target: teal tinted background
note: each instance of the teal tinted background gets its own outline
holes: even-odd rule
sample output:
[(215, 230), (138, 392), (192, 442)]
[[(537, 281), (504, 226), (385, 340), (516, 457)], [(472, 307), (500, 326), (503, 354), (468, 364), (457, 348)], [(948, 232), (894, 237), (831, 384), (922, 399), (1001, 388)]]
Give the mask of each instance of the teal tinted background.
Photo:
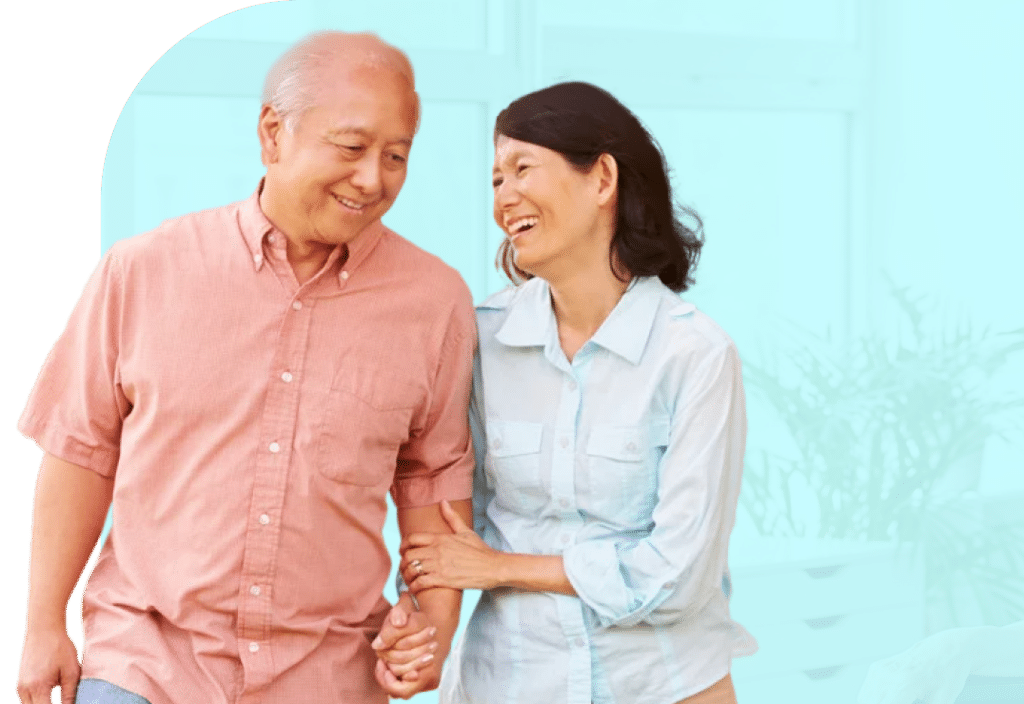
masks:
[[(117, 122), (103, 172), (102, 247), (182, 213), (246, 198), (262, 174), (255, 132), (263, 74), (287, 45), (315, 28), (371, 29), (410, 53), (424, 110), (405, 187), (385, 223), (460, 269), (477, 300), (505, 284), (491, 264), (500, 233), (490, 220), (490, 132), (494, 116), (512, 97), (557, 80), (588, 79), (614, 92), (644, 120), (666, 151), (678, 197), (704, 216), (708, 242), (689, 299), (715, 318), (737, 341), (746, 366), (751, 431), (740, 514), (732, 543), (734, 614), (760, 641), (760, 653), (735, 662), (734, 677), (741, 702), (854, 702), (870, 663), (954, 626), (1002, 625), (1024, 619), (1024, 543), (1019, 508), (1024, 490), (1020, 429), (1024, 355), (1009, 352), (1021, 338), (999, 334), (1024, 327), (1018, 262), (1024, 258), (1022, 96), (1024, 5), (1014, 0), (959, 5), (911, 0), (728, 0), (719, 2), (464, 0), (362, 4), (294, 0), (246, 8), (209, 23), (174, 46), (141, 81)], [(397, 530), (390, 522), (386, 537), (397, 547)], [(962, 663), (950, 641), (943, 652)]]

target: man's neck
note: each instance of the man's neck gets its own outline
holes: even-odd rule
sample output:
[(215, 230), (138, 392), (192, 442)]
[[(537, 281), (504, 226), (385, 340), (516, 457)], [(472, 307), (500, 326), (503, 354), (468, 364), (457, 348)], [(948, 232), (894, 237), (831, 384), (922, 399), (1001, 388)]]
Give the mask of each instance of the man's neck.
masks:
[(286, 209), (278, 207), (277, 203), (264, 184), (259, 197), (259, 205), (265, 216), (285, 238), (287, 259), (299, 284), (302, 285), (314, 277), (324, 266), (335, 246), (324, 243), (313, 237), (304, 236), (307, 230), (296, 224), (290, 223)]

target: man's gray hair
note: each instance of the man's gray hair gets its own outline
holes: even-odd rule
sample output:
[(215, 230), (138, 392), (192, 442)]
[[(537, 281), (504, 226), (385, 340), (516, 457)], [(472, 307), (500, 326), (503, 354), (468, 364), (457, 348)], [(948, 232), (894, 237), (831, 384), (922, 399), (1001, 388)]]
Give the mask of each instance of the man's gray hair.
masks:
[(288, 49), (271, 67), (265, 79), (262, 96), (262, 105), (272, 107), (277, 114), (283, 118), (285, 129), (293, 130), (299, 117), (316, 104), (318, 86), (322, 79), (321, 70), (340, 57), (348, 58), (353, 65), (390, 68), (406, 77), (416, 98), (417, 128), (419, 120), (419, 99), (415, 92), (412, 65), (405, 53), (371, 33), (356, 34), (336, 31), (322, 31), (308, 35)]

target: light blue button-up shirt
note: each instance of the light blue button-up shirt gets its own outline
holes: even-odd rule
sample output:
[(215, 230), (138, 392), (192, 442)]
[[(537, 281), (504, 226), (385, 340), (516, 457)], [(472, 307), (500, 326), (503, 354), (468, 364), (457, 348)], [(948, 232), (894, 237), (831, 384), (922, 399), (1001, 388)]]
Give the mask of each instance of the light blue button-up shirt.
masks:
[(562, 556), (567, 576), (579, 597), (502, 588), (483, 592), (462, 639), (454, 650), (441, 684), (441, 702), (579, 704), (671, 704), (706, 688), (729, 673), (731, 658), (757, 649), (752, 637), (729, 617), (728, 537), (735, 521), (746, 429), (740, 362), (733, 342), (712, 320), (653, 278), (636, 279), (591, 340), (569, 362), (561, 349), (548, 286), (539, 278), (496, 294), (477, 308), (479, 343), (471, 416), (477, 459), (474, 504), (476, 529), (490, 546), (504, 552)]

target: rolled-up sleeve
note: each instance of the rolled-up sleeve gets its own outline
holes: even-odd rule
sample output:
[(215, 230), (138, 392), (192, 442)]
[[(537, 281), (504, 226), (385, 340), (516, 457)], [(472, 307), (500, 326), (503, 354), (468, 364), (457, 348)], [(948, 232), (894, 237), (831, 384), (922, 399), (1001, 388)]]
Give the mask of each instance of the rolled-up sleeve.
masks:
[(728, 536), (734, 522), (742, 467), (746, 429), (745, 406), (739, 355), (731, 342), (709, 350), (683, 381), (674, 402), (669, 442), (658, 466), (658, 491), (651, 532), (639, 539), (590, 539), (571, 546), (563, 552), (565, 572), (583, 603), (592, 610), (601, 626), (631, 626), (639, 623), (664, 624), (684, 619), (700, 610), (716, 590), (722, 589)]
[(396, 506), (404, 508), (430, 505), (444, 500), (461, 500), (470, 498), (472, 490), (473, 455), (468, 422), (468, 409), (472, 377), (473, 357), (476, 346), (476, 329), (471, 299), (467, 288), (457, 303), (449, 319), (429, 398), (429, 403), (424, 424), (399, 451), (392, 496)]
[(110, 250), (90, 278), (70, 317), (68, 324), (45, 360), (18, 424), (19, 432), (32, 439), (46, 452), (107, 477), (113, 476), (117, 467), (122, 424), (131, 408), (120, 383), (119, 354), (124, 302), (123, 279), (115, 250)]

